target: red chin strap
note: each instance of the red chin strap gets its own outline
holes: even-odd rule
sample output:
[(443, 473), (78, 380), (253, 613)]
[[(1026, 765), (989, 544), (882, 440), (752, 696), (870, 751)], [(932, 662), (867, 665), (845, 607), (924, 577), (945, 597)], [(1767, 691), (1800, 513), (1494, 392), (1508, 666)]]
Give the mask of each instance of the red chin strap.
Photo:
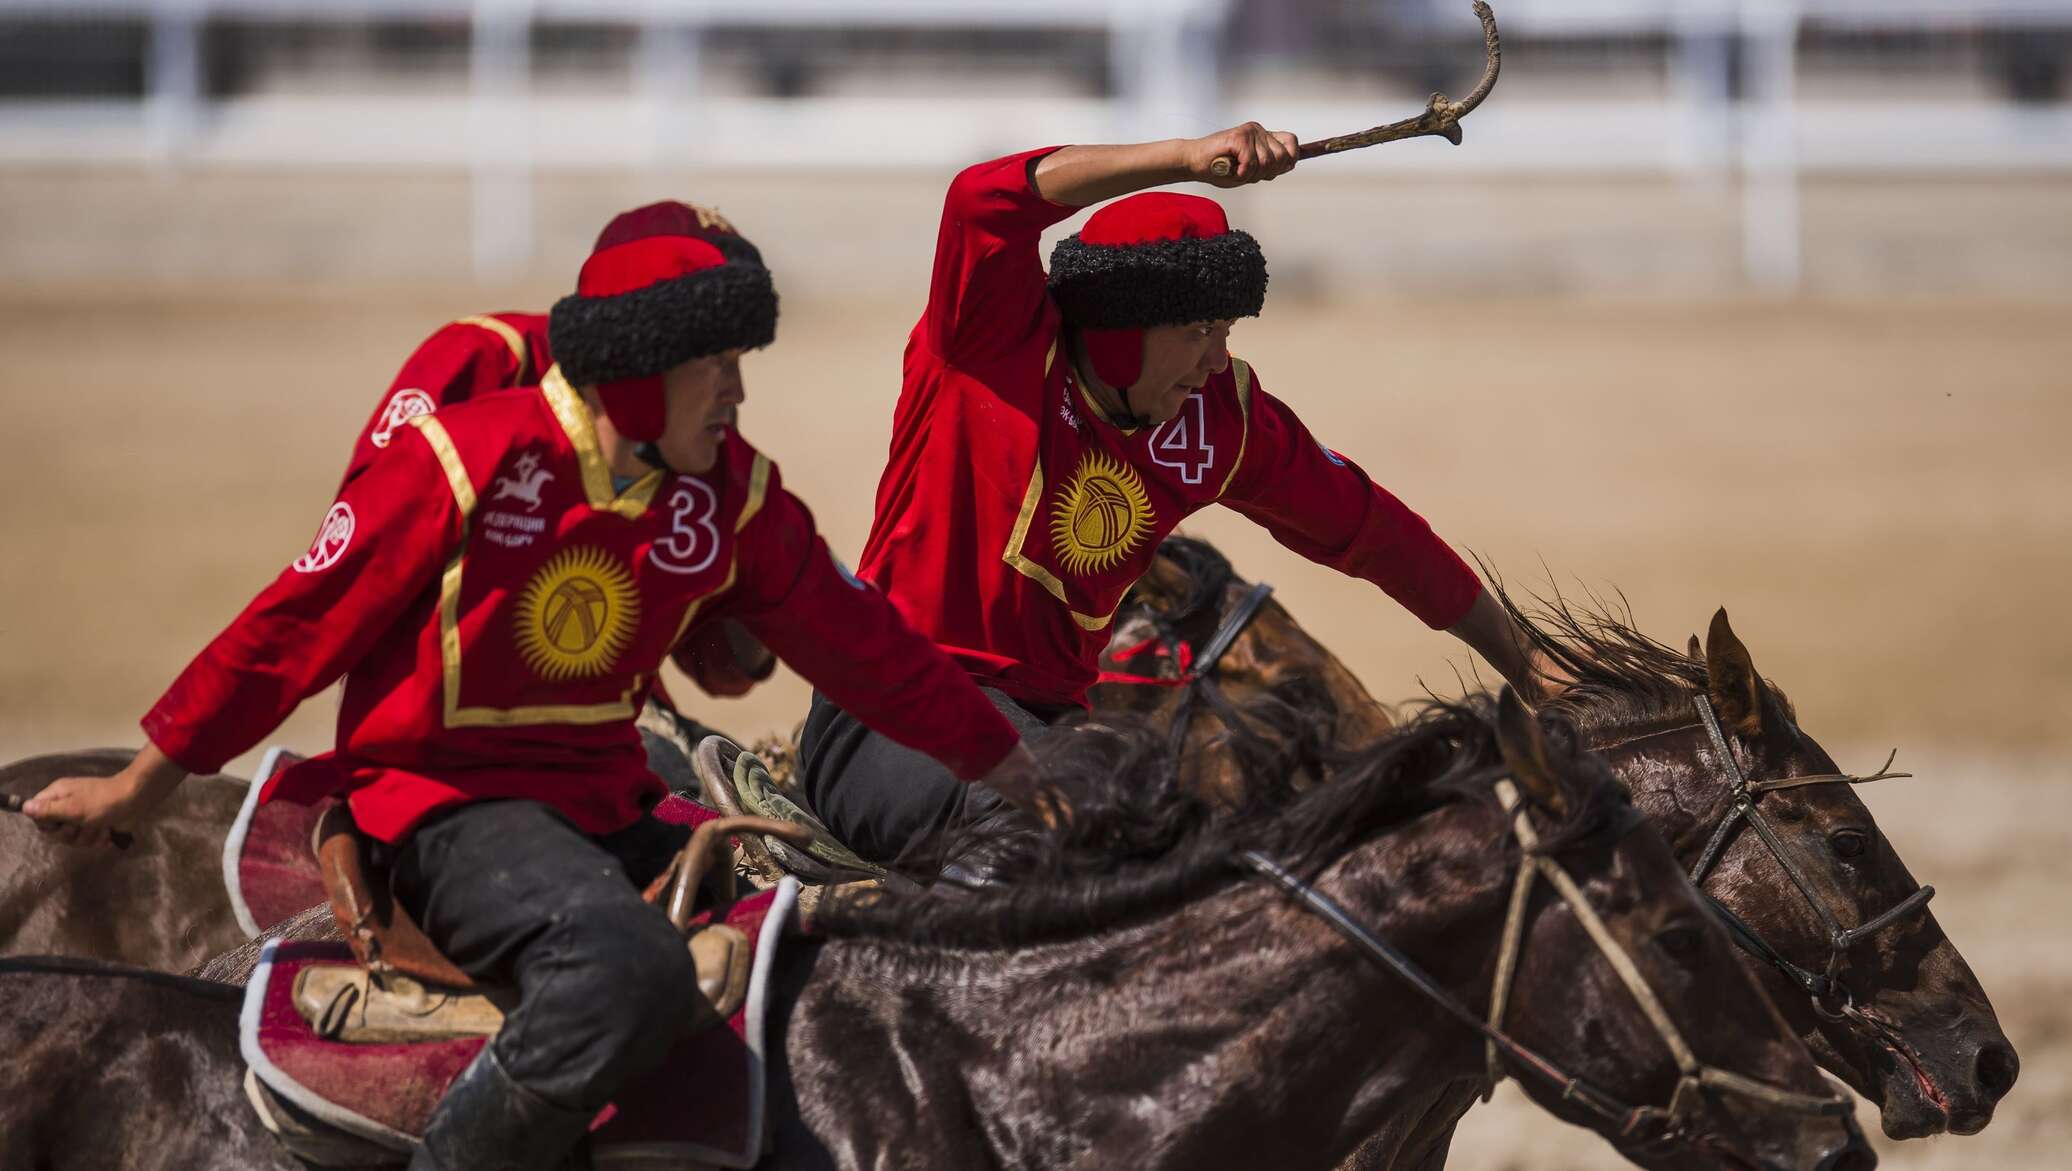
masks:
[(600, 383), (597, 389), (600, 402), (613, 425), (623, 437), (638, 442), (651, 442), (659, 439), (664, 432), (667, 414), (666, 401), (662, 375)]
[(1144, 350), (1144, 330), (1137, 328), (1120, 329), (1085, 329), (1081, 331), (1087, 355), (1094, 372), (1104, 383), (1120, 392), (1127, 392), (1141, 376)]

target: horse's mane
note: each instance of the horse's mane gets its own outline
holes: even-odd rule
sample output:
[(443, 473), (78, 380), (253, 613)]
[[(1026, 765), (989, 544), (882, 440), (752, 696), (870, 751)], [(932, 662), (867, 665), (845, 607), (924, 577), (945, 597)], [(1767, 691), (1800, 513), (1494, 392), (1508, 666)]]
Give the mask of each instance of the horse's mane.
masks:
[[(1495, 731), (1493, 699), (1483, 695), (1458, 703), (1433, 701), (1383, 738), (1345, 752), (1329, 749), (1336, 713), (1265, 698), (1246, 705), (1225, 738), (1251, 779), (1274, 778), (1279, 784), (1255, 784), (1249, 805), (1233, 813), (1195, 796), (1198, 756), (1176, 759), (1153, 729), (1077, 726), (1054, 732), (1037, 743), (1042, 780), (1069, 805), (1069, 819), (1059, 830), (1002, 835), (985, 843), (979, 866), (993, 881), (974, 889), (944, 882), (926, 890), (829, 901), (817, 923), (830, 936), (885, 936), (950, 946), (1020, 946), (1114, 927), (1162, 911), (1235, 874), (1234, 858), (1241, 850), (1258, 849), (1298, 873), (1314, 875), (1367, 838), (1398, 828), (1443, 805), (1472, 800), (1494, 801), (1491, 786), (1505, 772)], [(1622, 827), (1631, 812), (1598, 757), (1573, 755), (1574, 733), (1559, 719), (1542, 722), (1556, 751), (1569, 814), (1543, 828), (1544, 848), (1555, 849)], [(1296, 776), (1316, 781), (1299, 795), (1291, 791)]]
[[(1689, 722), (1695, 718), (1691, 697), (1709, 690), (1707, 662), (1652, 639), (1634, 627), (1630, 606), (1622, 595), (1611, 601), (1592, 594), (1585, 603), (1573, 603), (1556, 591), (1551, 599), (1533, 595), (1522, 604), (1486, 564), (1483, 568), (1494, 595), (1535, 647), (1568, 672), (1576, 681), (1539, 706), (1540, 711), (1564, 716), (1587, 736), (1612, 730), (1631, 732), (1639, 726)], [(1787, 696), (1766, 679), (1766, 689), (1788, 715), (1796, 719)]]

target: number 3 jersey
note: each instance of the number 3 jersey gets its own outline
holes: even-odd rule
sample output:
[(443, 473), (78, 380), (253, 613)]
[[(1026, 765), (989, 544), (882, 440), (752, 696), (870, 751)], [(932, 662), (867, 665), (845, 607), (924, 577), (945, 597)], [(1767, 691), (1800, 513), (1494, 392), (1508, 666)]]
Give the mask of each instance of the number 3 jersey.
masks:
[(1428, 625), (1444, 629), (1462, 618), (1481, 592), (1480, 580), (1420, 517), (1348, 460), (1318, 444), (1291, 410), (1265, 391), (1251, 366), (1235, 358), (1164, 423), (1132, 430), (1112, 425), (1079, 386), (1061, 344), (1061, 322), (1038, 255), (1040, 232), (1080, 210), (1049, 203), (1036, 194), (1029, 177), (1044, 149), (980, 164), (957, 176), (946, 199), (928, 305), (909, 340), (891, 447), (860, 572), (979, 680), (1027, 702), (1084, 704), (1115, 609), (1155, 555), (1156, 547), (1187, 515), (1211, 504), (1223, 504), (1261, 523), (1284, 545), (1313, 561), (1374, 582)]
[(184, 672), (142, 722), (159, 749), (192, 771), (211, 772), (270, 732), (301, 700), (344, 674), (336, 752), (289, 770), (265, 796), (305, 800), (345, 791), (364, 829), (394, 842), (432, 811), (474, 800), (523, 797), (551, 804), (588, 833), (625, 827), (663, 794), (632, 726), (637, 706), (664, 658), (696, 627), (723, 617), (737, 619), (815, 685), (891, 737), (939, 758), (966, 779), (983, 775), (1011, 750), (1017, 735), (958, 667), (904, 623), (880, 593), (847, 573), (830, 555), (804, 505), (783, 489), (775, 465), (730, 431), (709, 474), (651, 473), (620, 489), (600, 452), (592, 415), (577, 391), (551, 369), (540, 387), (491, 393), (410, 421), (381, 455), (347, 483), (312, 544)]

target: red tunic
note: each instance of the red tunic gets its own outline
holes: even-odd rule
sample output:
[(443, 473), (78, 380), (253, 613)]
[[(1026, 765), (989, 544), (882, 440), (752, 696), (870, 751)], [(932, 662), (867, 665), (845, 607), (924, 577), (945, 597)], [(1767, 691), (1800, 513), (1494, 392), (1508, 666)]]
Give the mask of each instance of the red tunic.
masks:
[(477, 799), (526, 798), (549, 802), (589, 833), (621, 829), (664, 793), (649, 769), (632, 719), (662, 658), (701, 625), (736, 618), (816, 686), (884, 734), (942, 760), (965, 779), (981, 776), (1009, 753), (1018, 736), (958, 667), (907, 626), (880, 593), (845, 574), (769, 461), (731, 433), (712, 472), (702, 476), (650, 474), (616, 495), (586, 405), (553, 369), (541, 386), (498, 393), (412, 421), (338, 497), (313, 544), (197, 657), (142, 721), (151, 742), (192, 772), (210, 772), (259, 741), (304, 698), (345, 675), (335, 752), (282, 774), (265, 795), (305, 800), (344, 790), (366, 831), (395, 842), (432, 811)]
[[(447, 324), (420, 344), (405, 362), (357, 439), (340, 488), (362, 473), (412, 419), (492, 391), (530, 385), (552, 366), (546, 314), (499, 313), (463, 318)], [(768, 670), (753, 674), (741, 667), (720, 624), (703, 625), (672, 657), (703, 691), (715, 696), (743, 696), (770, 675)], [(653, 689), (669, 706), (674, 707), (660, 678), (653, 680)]]
[(859, 573), (885, 591), (906, 617), (982, 681), (1020, 699), (1048, 703), (1084, 703), (1114, 612), (1165, 536), (1200, 507), (1221, 503), (1261, 523), (1281, 543), (1315, 562), (1372, 581), (1434, 629), (1462, 619), (1481, 591), (1480, 580), (1425, 522), (1350, 461), (1323, 447), (1240, 359), (1190, 397), (1176, 417), (1154, 428), (1127, 430), (1110, 425), (1077, 384), (1059, 350), (1060, 314), (1047, 294), (1038, 248), (1040, 232), (1079, 210), (1046, 202), (1033, 191), (1027, 173), (1042, 149), (973, 166), (952, 182), (942, 219), (929, 302), (909, 341), (890, 451)]

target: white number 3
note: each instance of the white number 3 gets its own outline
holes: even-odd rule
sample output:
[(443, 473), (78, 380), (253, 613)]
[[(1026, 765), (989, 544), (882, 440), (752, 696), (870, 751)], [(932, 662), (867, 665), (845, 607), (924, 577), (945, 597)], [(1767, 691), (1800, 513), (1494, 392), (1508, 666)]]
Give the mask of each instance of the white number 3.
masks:
[(649, 559), (659, 568), (677, 574), (695, 574), (709, 567), (717, 556), (721, 540), (714, 522), (718, 498), (709, 486), (698, 480), (680, 478), (667, 503), (672, 512), (672, 531), (652, 544)]
[(1214, 462), (1215, 448), (1208, 443), (1203, 395), (1197, 391), (1189, 396), (1179, 413), (1154, 430), (1148, 442), (1150, 456), (1155, 464), (1179, 471), (1183, 484), (1200, 485), (1205, 472)]

